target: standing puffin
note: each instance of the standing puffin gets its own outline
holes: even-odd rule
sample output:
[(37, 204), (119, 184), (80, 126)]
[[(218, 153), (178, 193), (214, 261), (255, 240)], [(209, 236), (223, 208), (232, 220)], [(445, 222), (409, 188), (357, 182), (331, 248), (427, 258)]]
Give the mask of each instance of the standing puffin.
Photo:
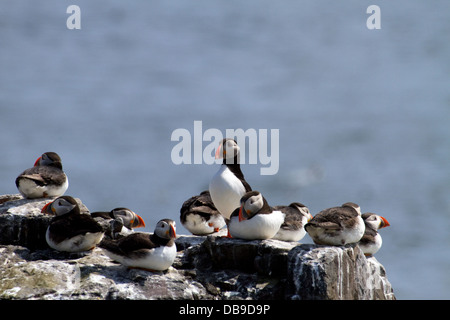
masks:
[(73, 197), (67, 196), (62, 196), (45, 205), (42, 209), (42, 213), (52, 214), (56, 214), (47, 229), (46, 234), (46, 240), (49, 246), (55, 250), (67, 252), (79, 252), (91, 250), (101, 241), (104, 235), (104, 229), (88, 214), (82, 214), (77, 202)]
[(294, 202), (287, 206), (275, 206), (274, 209), (282, 212), (286, 215), (284, 221), (276, 235), (272, 238), (284, 241), (289, 241), (296, 242), (301, 240), (306, 234), (304, 227), (312, 218), (308, 208), (304, 205), (298, 202)]
[(278, 231), (282, 223), (283, 223), (285, 214), (278, 210), (275, 210), (269, 206), (266, 200), (259, 191), (249, 191), (240, 200), (241, 205), (232, 214), (228, 225), (229, 237), (251, 240), (262, 240), (272, 238)]
[(105, 227), (105, 229), (109, 231), (108, 234), (114, 239), (122, 235), (126, 235), (132, 232), (134, 228), (145, 227), (145, 222), (141, 217), (131, 210), (123, 207), (119, 207), (107, 212), (100, 211), (96, 212), (92, 212), (91, 215), (96, 221)]
[(104, 239), (99, 246), (104, 250), (105, 254), (113, 260), (130, 268), (144, 269), (150, 271), (163, 271), (169, 268), (175, 260), (176, 254), (176, 247), (175, 240), (176, 236), (175, 221), (168, 219), (162, 219), (157, 224), (153, 234), (143, 233), (136, 232), (117, 240), (112, 240)]
[(240, 168), (239, 157), (239, 153), (240, 149), (235, 140), (230, 138), (224, 138), (221, 142), (216, 151), (215, 158), (218, 159), (223, 158), (223, 162), (219, 170), (213, 177), (209, 185), (209, 191), (213, 202), (215, 206), (225, 219), (229, 219), (233, 211), (240, 206), (240, 200), (245, 193), (252, 190), (250, 186), (246, 181)]
[(226, 224), (223, 217), (214, 205), (211, 199), (209, 191), (204, 191), (199, 194), (201, 195), (194, 196), (184, 202), (180, 210), (180, 220), (183, 226), (193, 234), (196, 235), (205, 235), (217, 232)]
[(379, 229), (390, 226), (389, 222), (383, 217), (372, 213), (365, 213), (362, 215), (365, 225), (365, 232), (358, 244), (361, 249), (366, 256), (371, 256), (377, 252), (381, 248), (382, 244), (382, 239), (378, 231)]
[(54, 152), (46, 152), (39, 157), (32, 168), (27, 169), (18, 176), (15, 181), (17, 187), (20, 193), (26, 198), (35, 198), (58, 197), (64, 194), (68, 187), (68, 179), (62, 168), (62, 164), (60, 156)]
[(316, 244), (327, 245), (334, 245), (338, 246), (358, 242), (363, 236), (365, 229), (364, 221), (361, 216), (361, 212), (359, 207), (356, 203), (348, 202), (339, 207), (335, 207), (323, 210), (313, 217), (314, 218), (305, 225), (305, 229)]

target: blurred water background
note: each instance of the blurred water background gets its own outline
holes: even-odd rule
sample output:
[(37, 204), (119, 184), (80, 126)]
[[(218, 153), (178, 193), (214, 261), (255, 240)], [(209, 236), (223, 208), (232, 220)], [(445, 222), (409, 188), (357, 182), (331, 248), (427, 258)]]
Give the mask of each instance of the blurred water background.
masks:
[[(59, 152), (70, 183), (67, 194), (81, 198), (91, 211), (127, 206), (142, 216), (148, 224), (142, 231), (152, 232), (158, 219), (169, 217), (177, 220), (178, 234), (188, 234), (179, 222), (179, 210), (183, 201), (205, 189), (219, 166), (206, 164), (176, 165), (171, 162), (171, 151), (177, 142), (171, 141), (171, 133), (178, 128), (184, 128), (193, 133), (194, 120), (202, 121), (203, 128), (232, 129), (279, 129), (280, 139), (279, 170), (276, 175), (260, 175), (261, 164), (246, 164), (242, 167), (248, 182), (274, 205), (299, 201), (309, 206), (312, 213), (350, 201), (358, 203), (364, 212), (375, 212), (386, 217), (392, 226), (381, 231), (384, 245), (376, 257), (385, 267), (398, 299), (450, 299), (450, 257), (449, 238), (450, 218), (450, 89), (450, 3), (446, 1), (326, 1), (212, 0), (130, 1), (3, 0), (0, 5), (0, 141), (2, 152), (0, 171), (0, 194), (17, 193), (14, 183), (15, 177), (45, 151)], [(366, 8), (373, 3), (381, 7), (381, 30), (368, 30)], [(81, 30), (67, 30), (67, 6), (77, 4), (81, 10)], [(303, 242), (312, 243), (306, 236)]]

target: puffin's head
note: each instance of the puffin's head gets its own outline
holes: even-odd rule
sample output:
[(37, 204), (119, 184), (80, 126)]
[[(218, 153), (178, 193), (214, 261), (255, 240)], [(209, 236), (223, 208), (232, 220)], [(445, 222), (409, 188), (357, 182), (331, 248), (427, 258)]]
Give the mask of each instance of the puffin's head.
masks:
[(157, 224), (155, 228), (155, 234), (161, 238), (168, 239), (175, 239), (176, 237), (176, 232), (175, 221), (170, 219), (161, 219)]
[(232, 164), (236, 156), (239, 155), (240, 148), (235, 140), (230, 138), (226, 138), (221, 141), (221, 142), (216, 151), (215, 155), (215, 159), (223, 159), (228, 163)]
[(80, 209), (77, 202), (73, 197), (69, 196), (62, 196), (49, 203), (44, 206), (41, 211), (43, 213), (50, 214), (54, 214), (58, 216), (66, 214), (72, 212), (76, 214), (80, 214)]
[(62, 162), (60, 157), (57, 153), (53, 152), (47, 152), (43, 154), (35, 161), (34, 166), (52, 166), (57, 167), (62, 169)]
[(142, 227), (145, 227), (145, 223), (143, 219), (141, 217), (131, 210), (127, 208), (119, 207), (121, 208), (116, 208), (111, 211), (114, 218), (121, 220), (124, 226), (130, 229)]
[(289, 205), (289, 206), (295, 208), (299, 210), (306, 222), (308, 222), (313, 218), (309, 210), (304, 204), (298, 202), (294, 202)]
[(249, 219), (254, 216), (257, 212), (261, 210), (264, 205), (264, 199), (262, 195), (259, 191), (251, 191), (244, 194), (240, 201), (241, 204), (239, 212), (239, 221), (241, 221)]
[(390, 226), (389, 222), (383, 217), (379, 215), (372, 213), (365, 213), (362, 215), (363, 221), (364, 219), (365, 224), (370, 225), (373, 229), (377, 230), (382, 228)]
[(347, 202), (343, 204), (342, 207), (346, 207), (354, 209), (360, 216), (361, 214), (361, 210), (359, 205), (355, 203), (351, 202)]

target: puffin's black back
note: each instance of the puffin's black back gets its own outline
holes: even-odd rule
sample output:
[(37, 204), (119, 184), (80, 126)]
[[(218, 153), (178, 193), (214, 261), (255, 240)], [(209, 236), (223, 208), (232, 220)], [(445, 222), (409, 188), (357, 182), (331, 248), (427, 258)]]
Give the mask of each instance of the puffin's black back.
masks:
[(74, 237), (81, 234), (92, 233), (104, 232), (104, 228), (93, 219), (90, 215), (84, 214), (75, 214), (70, 213), (63, 215), (54, 217), (49, 227), (50, 234), (52, 235), (52, 239), (56, 242), (60, 242), (65, 239)]
[(19, 186), (19, 179), (25, 178), (33, 180), (36, 184), (40, 186), (44, 186), (50, 184), (62, 184), (65, 182), (66, 178), (62, 173), (60, 169), (56, 167), (48, 166), (37, 166), (25, 170), (16, 178), (15, 182), (17, 187)]

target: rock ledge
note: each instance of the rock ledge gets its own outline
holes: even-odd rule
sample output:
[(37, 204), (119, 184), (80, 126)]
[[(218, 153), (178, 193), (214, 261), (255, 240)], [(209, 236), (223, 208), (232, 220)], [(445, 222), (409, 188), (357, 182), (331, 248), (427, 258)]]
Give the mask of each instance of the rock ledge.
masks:
[(0, 196), (0, 284), (0, 299), (60, 299), (64, 300), (123, 299), (135, 300), (146, 299), (168, 299), (211, 300), (244, 299), (248, 300), (303, 299), (396, 299), (387, 277), (385, 268), (373, 257), (367, 259), (357, 245), (335, 247), (285, 242), (275, 240), (249, 241), (217, 237), (179, 236), (176, 241), (178, 252), (176, 261), (167, 271), (156, 273), (126, 268), (112, 261), (97, 248), (90, 252), (77, 254), (57, 252), (47, 247), (44, 236), (50, 218), (39, 213), (41, 208), (51, 200), (26, 200), (17, 195)]

